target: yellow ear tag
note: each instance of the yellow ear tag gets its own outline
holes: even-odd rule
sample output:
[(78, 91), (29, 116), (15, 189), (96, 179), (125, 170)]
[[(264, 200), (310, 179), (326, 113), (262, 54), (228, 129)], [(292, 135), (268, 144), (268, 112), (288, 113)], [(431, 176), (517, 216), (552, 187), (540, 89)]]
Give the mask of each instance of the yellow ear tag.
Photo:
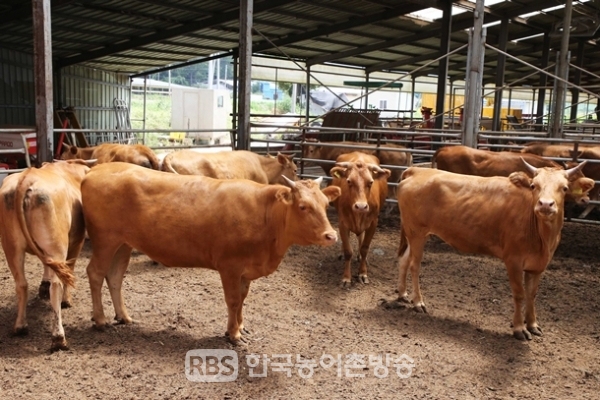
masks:
[(333, 175), (334, 175), (335, 178), (339, 178), (341, 177), (339, 173), (339, 171), (335, 171)]
[(583, 194), (583, 192), (581, 188), (579, 188), (577, 189), (572, 191), (571, 193), (574, 195), (579, 195)]

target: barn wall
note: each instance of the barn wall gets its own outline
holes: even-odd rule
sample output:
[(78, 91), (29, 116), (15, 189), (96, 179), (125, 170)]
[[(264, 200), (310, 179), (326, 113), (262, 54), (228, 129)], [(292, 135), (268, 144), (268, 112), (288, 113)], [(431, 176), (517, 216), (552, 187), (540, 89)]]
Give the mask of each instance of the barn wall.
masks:
[[(93, 129), (114, 129), (116, 125), (116, 117), (113, 108), (113, 99), (118, 98), (129, 102), (129, 79), (127, 75), (120, 74), (79, 66), (71, 66), (55, 72), (54, 83), (54, 107), (74, 107), (78, 119), (82, 127)], [(33, 67), (33, 58), (31, 54), (0, 48), (0, 126), (35, 126), (35, 93)], [(60, 86), (58, 79), (60, 74)]]
[(71, 66), (61, 70), (60, 74), (62, 83), (60, 96), (61, 100), (55, 106), (64, 107), (74, 107), (77, 118), (82, 127), (88, 129), (116, 129), (116, 116), (113, 107), (114, 98), (122, 99), (129, 103), (129, 79), (127, 75), (120, 74), (78, 66)]
[(33, 71), (33, 59), (31, 55), (2, 48), (0, 48), (0, 127), (15, 126), (35, 126), (35, 93)]

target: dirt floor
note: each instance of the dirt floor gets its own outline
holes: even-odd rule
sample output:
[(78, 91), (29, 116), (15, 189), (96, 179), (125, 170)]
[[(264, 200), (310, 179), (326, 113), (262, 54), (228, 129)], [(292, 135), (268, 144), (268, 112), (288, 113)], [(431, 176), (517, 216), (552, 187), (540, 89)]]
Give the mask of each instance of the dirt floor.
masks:
[[(66, 334), (72, 350), (49, 354), (51, 310), (48, 302), (37, 298), (37, 289), (43, 272), (38, 259), (28, 257), (29, 302), (28, 307), (29, 336), (13, 337), (11, 333), (16, 315), (15, 285), (6, 265), (0, 267), (0, 398), (71, 399), (85, 398), (112, 399), (326, 399), (367, 399), (400, 398), (433, 399), (516, 399), (597, 399), (600, 392), (600, 296), (600, 226), (566, 223), (560, 246), (542, 281), (536, 307), (544, 336), (525, 343), (513, 339), (510, 325), (513, 309), (507, 275), (500, 261), (489, 258), (458, 254), (436, 238), (429, 240), (420, 279), (429, 314), (419, 314), (409, 309), (385, 309), (381, 300), (394, 300), (397, 276), (398, 216), (381, 220), (371, 251), (368, 286), (356, 283), (350, 290), (341, 289), (342, 263), (338, 258), (340, 248), (292, 247), (276, 273), (253, 283), (244, 310), (246, 323), (252, 334), (248, 347), (232, 347), (224, 336), (227, 313), (218, 274), (208, 270), (169, 269), (152, 263), (145, 255), (134, 255), (124, 282), (124, 299), (136, 323), (101, 332), (92, 329), (90, 296), (85, 269), (91, 252), (87, 243), (75, 270), (78, 279), (73, 308), (63, 310)], [(220, 383), (193, 382), (186, 379), (184, 364), (187, 351), (195, 349), (233, 349), (240, 359), (238, 375), (234, 382)], [(293, 368), (289, 377), (262, 360), (259, 368), (249, 369), (246, 355), (265, 355), (275, 362), (283, 362), (282, 353), (313, 360), (317, 365), (311, 378), (304, 378), (311, 370)], [(356, 369), (347, 369), (346, 358), (352, 354), (363, 356)], [(388, 355), (389, 369), (367, 362)], [(104, 304), (107, 315), (113, 315), (112, 303), (105, 287)], [(327, 355), (343, 357), (340, 372)], [(402, 379), (392, 364), (405, 362), (400, 374), (413, 373)], [(267, 377), (255, 377), (261, 366), (267, 366)], [(329, 214), (334, 225), (336, 221), (334, 210)], [(406, 368), (412, 358), (414, 368)]]

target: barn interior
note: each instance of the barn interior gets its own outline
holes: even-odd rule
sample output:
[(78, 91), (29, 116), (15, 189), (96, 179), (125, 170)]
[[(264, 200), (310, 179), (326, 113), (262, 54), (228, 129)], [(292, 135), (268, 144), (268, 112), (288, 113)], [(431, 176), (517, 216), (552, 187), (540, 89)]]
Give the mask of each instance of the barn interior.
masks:
[[(1, 2), (0, 55), (0, 135), (9, 139), (2, 153), (20, 151), (29, 164), (51, 160), (60, 141), (83, 143), (144, 141), (149, 134), (174, 135), (171, 130), (132, 130), (128, 115), (133, 79), (193, 64), (231, 57), (234, 76), (230, 128), (219, 133), (230, 135), (232, 148), (288, 149), (315, 130), (308, 128), (317, 116), (310, 115), (309, 106), (293, 128), (280, 123), (261, 124), (250, 112), (250, 83), (255, 73), (282, 78), (287, 73), (301, 89), (340, 80), (342, 85), (360, 87), (361, 95), (320, 117), (322, 138), (363, 138), (367, 140), (389, 140), (408, 145), (417, 160), (428, 161), (439, 142), (458, 143), (495, 149), (515, 147), (532, 140), (550, 140), (581, 144), (595, 143), (598, 120), (594, 111), (598, 104), (600, 81), (599, 27), (600, 4), (596, 1), (521, 0), (517, 1), (373, 0), (246, 0), (242, 1), (70, 0), (8, 0)], [(412, 99), (425, 85), (432, 94), (431, 105), (411, 103), (387, 122), (368, 103), (375, 93), (395, 85)], [(510, 102), (523, 96), (531, 100), (529, 111), (516, 113)], [(279, 127), (289, 135), (263, 135), (271, 127)], [(174, 143), (169, 149), (200, 145), (195, 141)], [(204, 134), (203, 130), (178, 130), (185, 137)]]

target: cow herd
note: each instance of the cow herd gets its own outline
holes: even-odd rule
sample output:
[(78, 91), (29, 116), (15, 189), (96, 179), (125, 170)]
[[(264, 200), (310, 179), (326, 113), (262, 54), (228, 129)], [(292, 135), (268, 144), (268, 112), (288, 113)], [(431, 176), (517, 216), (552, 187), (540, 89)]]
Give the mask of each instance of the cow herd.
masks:
[[(60, 160), (7, 177), (0, 189), (0, 236), (5, 255), (16, 285), (18, 311), (14, 332), (19, 335), (27, 334), (26, 309), (28, 288), (24, 272), (25, 252), (39, 257), (45, 269), (39, 297), (49, 296), (54, 313), (51, 350), (68, 349), (61, 318), (61, 307), (68, 307), (74, 279), (73, 270), (87, 231), (93, 252), (87, 270), (92, 299), (94, 326), (101, 330), (109, 323), (102, 307), (102, 284), (106, 281), (119, 325), (133, 322), (122, 299), (122, 283), (133, 248), (168, 267), (208, 268), (216, 271), (221, 278), (228, 314), (226, 335), (234, 344), (244, 343), (246, 332), (242, 310), (252, 280), (274, 273), (291, 245), (331, 246), (339, 237), (327, 218), (326, 209), (331, 202), (336, 208), (344, 261), (342, 285), (348, 288), (352, 284), (350, 232), (358, 237), (359, 265), (358, 282), (368, 283), (367, 257), (378, 223), (379, 214), (391, 191), (398, 202), (401, 224), (398, 255), (399, 283), (398, 303), (412, 303), (416, 311), (427, 311), (419, 286), (419, 271), (427, 236), (435, 235), (462, 252), (491, 255), (502, 259), (506, 266), (514, 300), (513, 336), (522, 340), (541, 333), (533, 305), (540, 279), (560, 241), (565, 199), (586, 205), (595, 182), (585, 176), (590, 164), (562, 166), (534, 154), (482, 151), (459, 146), (440, 148), (433, 158), (437, 168), (413, 167), (411, 153), (398, 144), (378, 148), (346, 143), (313, 143), (303, 148), (304, 158), (326, 160), (320, 163), (332, 183), (321, 189), (323, 178), (299, 181), (293, 155), (262, 156), (247, 150), (206, 154), (185, 150), (169, 153), (161, 164), (151, 149), (141, 145), (106, 144), (86, 149), (67, 147)], [(412, 298), (407, 295), (406, 280), (409, 268), (413, 279)], [(553, 150), (552, 146), (539, 146), (542, 153)]]

